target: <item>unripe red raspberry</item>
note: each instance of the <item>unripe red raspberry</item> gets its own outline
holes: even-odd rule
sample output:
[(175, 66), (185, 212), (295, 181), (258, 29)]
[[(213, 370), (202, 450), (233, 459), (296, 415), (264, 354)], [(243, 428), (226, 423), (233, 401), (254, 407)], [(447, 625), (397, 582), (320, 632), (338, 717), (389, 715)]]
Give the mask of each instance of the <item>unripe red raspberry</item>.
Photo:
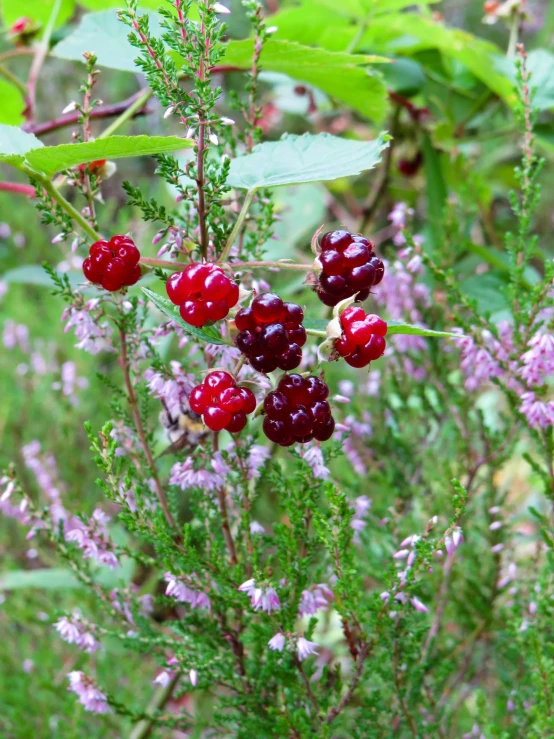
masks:
[(112, 292), (134, 285), (141, 278), (140, 253), (130, 237), (123, 235), (115, 235), (109, 241), (101, 240), (92, 244), (89, 250), (89, 256), (83, 261), (83, 273), (88, 280), (96, 284), (100, 284), (105, 289)]
[(202, 383), (193, 389), (189, 398), (189, 403), (192, 410), (203, 417), (204, 424), (212, 431), (220, 431), (224, 429), (232, 433), (237, 433), (245, 427), (247, 420), (247, 415), (252, 413), (256, 407), (256, 398), (250, 389), (237, 385), (235, 380), (228, 372), (217, 370), (208, 374)]
[(385, 337), (388, 329), (387, 323), (375, 314), (366, 314), (361, 306), (351, 305), (340, 314), (340, 322), (344, 332), (335, 342), (335, 349), (345, 360), (348, 364), (356, 368), (360, 368), (368, 365), (373, 360), (382, 356), (386, 347)]
[(278, 368), (288, 371), (299, 366), (302, 356), (302, 347), (306, 341), (306, 332), (302, 325), (304, 314), (302, 308), (297, 304), (285, 302), (274, 293), (263, 293), (254, 298), (250, 307), (239, 310), (235, 318), (235, 324), (239, 332), (235, 340), (237, 347), (248, 359), (252, 367), (260, 372), (268, 373)]
[(192, 326), (200, 327), (208, 323), (223, 320), (228, 314), (230, 309), (237, 304), (239, 297), (239, 289), (237, 284), (223, 272), (222, 268), (215, 264), (207, 263), (194, 263), (187, 266), (184, 271), (174, 273), (167, 279), (166, 290), (169, 298), (174, 304), (179, 306), (181, 317)]
[(313, 439), (320, 441), (328, 440), (334, 431), (335, 425), (330, 406), (326, 399), (329, 393), (327, 385), (319, 378), (312, 376), (305, 378), (297, 374), (283, 376), (275, 391), (269, 392), (264, 401), (265, 416), (263, 426), (264, 433), (270, 440), (283, 446), (289, 446), (295, 443), (305, 443)]
[(321, 252), (318, 257), (322, 267), (322, 271), (315, 289), (321, 301), (328, 306), (334, 306), (346, 298), (356, 295), (358, 300), (364, 300), (368, 297), (370, 289), (382, 280), (384, 273), (384, 267), (382, 261), (373, 253), (373, 246), (369, 240), (359, 235), (353, 235), (343, 229), (325, 233), (321, 240)]

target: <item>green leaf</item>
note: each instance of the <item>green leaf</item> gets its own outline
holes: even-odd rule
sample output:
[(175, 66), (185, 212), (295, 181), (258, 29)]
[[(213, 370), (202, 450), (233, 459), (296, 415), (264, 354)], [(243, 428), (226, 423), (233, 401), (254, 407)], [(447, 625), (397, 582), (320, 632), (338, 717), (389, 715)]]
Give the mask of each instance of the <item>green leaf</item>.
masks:
[[(2, 279), (7, 283), (20, 284), (25, 284), (37, 286), (52, 287), (52, 282), (51, 278), (45, 271), (42, 265), (24, 265), (8, 271), (2, 275)], [(83, 282), (83, 276), (82, 272), (69, 272), (67, 274), (71, 286), (74, 287)]]
[(42, 142), (32, 134), (27, 133), (15, 126), (0, 124), (0, 161), (16, 166), (20, 166), (24, 161), (24, 155), (29, 151), (43, 146)]
[[(298, 81), (313, 85), (332, 97), (364, 115), (378, 122), (382, 121), (388, 106), (387, 90), (381, 76), (360, 67), (364, 65), (387, 62), (387, 58), (364, 55), (355, 55), (318, 49), (292, 42), (271, 38), (265, 43), (261, 58), (261, 63), (264, 70), (286, 74)], [(250, 70), (255, 42), (251, 39), (237, 41), (230, 41), (227, 45), (224, 59), (225, 65)]]
[(436, 331), (431, 329), (425, 328), (410, 324), (390, 320), (388, 322), (388, 330), (387, 335), (413, 335), (427, 337), (459, 338), (461, 334), (449, 333), (451, 332)]
[[(388, 326), (388, 331), (387, 335), (414, 335), (428, 337), (447, 338), (451, 337), (459, 338), (460, 335), (452, 333), (434, 330), (392, 320), (387, 322)], [(327, 319), (313, 318), (305, 318), (303, 322), (304, 328), (308, 330), (326, 331), (329, 322)]]
[(0, 125), (0, 160), (20, 168), (26, 164), (38, 171), (50, 176), (61, 170), (69, 169), (80, 164), (102, 159), (115, 159), (177, 151), (193, 146), (193, 141), (173, 136), (114, 136), (89, 142), (46, 147), (35, 137), (11, 126)]
[(183, 320), (180, 315), (177, 308), (167, 299), (147, 288), (142, 288), (143, 292), (154, 305), (165, 315), (194, 337), (205, 342), (218, 345), (225, 345), (229, 343), (222, 339), (219, 330), (214, 327), (209, 327), (201, 329), (196, 328), (190, 325)]
[(23, 114), (24, 104), (20, 91), (12, 84), (0, 76), (0, 98), (1, 102), (0, 109), (0, 124), (18, 125), (23, 122), (24, 118)]
[(191, 147), (195, 144), (190, 140), (173, 136), (142, 136), (113, 136), (85, 143), (67, 144), (51, 147), (45, 147), (29, 152), (26, 156), (27, 161), (32, 167), (50, 175), (62, 170), (69, 169), (77, 165), (94, 161), (100, 159), (115, 159), (172, 152)]
[[(9, 27), (17, 20), (24, 16), (29, 18), (44, 29), (48, 22), (54, 5), (54, 0), (24, 0), (23, 4), (20, 0), (0, 0), (1, 15), (5, 25)], [(55, 27), (61, 26), (69, 20), (73, 14), (75, 9), (75, 0), (62, 0), (61, 6), (55, 22)]]
[(383, 133), (373, 141), (356, 141), (333, 136), (326, 133), (315, 135), (307, 133), (301, 136), (286, 133), (278, 142), (265, 142), (254, 147), (252, 154), (236, 158), (231, 163), (228, 184), (233, 187), (251, 189), (330, 180), (356, 175), (374, 168), (381, 160), (381, 152), (389, 146), (387, 135)]
[(21, 570), (13, 570), (5, 572), (0, 575), (0, 590), (13, 590), (25, 588), (56, 589), (74, 589), (82, 587), (81, 583), (74, 577), (70, 570), (59, 568), (54, 568), (50, 569), (45, 568), (27, 571)]
[[(539, 111), (551, 109), (554, 105), (554, 55), (545, 49), (537, 49), (530, 52), (527, 59), (527, 69), (531, 73), (530, 86), (532, 93), (532, 107)], [(505, 74), (515, 86), (516, 80), (516, 68), (513, 60), (506, 57), (497, 57), (495, 67)]]
[(424, 134), (422, 141), (422, 146), (426, 184), (427, 204), (429, 220), (429, 227), (431, 232), (434, 247), (438, 248), (442, 241), (443, 229), (442, 230), (443, 212), (447, 197), (447, 190), (442, 170), (440, 155), (433, 145), (428, 134)]

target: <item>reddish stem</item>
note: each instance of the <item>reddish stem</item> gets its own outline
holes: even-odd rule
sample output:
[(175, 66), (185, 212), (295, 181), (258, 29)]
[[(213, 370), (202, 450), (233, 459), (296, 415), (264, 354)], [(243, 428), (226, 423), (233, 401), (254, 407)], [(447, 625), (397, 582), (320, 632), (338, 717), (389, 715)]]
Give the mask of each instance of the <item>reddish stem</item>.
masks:
[(18, 183), (6, 182), (0, 182), (0, 191), (14, 192), (20, 194), (25, 195), (30, 198), (35, 197), (36, 193), (35, 188), (29, 185), (22, 184)]

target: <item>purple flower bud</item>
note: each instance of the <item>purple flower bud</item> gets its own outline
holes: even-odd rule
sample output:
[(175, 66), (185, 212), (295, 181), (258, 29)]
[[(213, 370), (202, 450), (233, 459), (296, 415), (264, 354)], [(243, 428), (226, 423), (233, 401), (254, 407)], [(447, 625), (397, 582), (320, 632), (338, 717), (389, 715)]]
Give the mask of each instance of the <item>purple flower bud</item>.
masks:
[(415, 610), (416, 610), (423, 613), (428, 613), (429, 611), (427, 607), (416, 597), (411, 597), (410, 601)]
[(393, 554), (393, 559), (398, 560), (406, 559), (407, 558), (409, 554), (409, 550), (407, 549), (401, 549), (399, 550)]
[(189, 673), (189, 678), (191, 683), (194, 688), (197, 684), (198, 675), (196, 670), (195, 669), (191, 669)]
[(283, 651), (285, 644), (285, 637), (280, 631), (269, 640), (268, 645), (271, 650), (280, 652)]

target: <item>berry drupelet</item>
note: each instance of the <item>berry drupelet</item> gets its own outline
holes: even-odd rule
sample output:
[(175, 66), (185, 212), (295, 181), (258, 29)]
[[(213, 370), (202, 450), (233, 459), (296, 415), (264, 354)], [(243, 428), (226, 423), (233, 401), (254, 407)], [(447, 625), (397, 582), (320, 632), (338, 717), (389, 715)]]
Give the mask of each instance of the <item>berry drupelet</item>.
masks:
[(194, 263), (187, 266), (184, 271), (172, 273), (166, 284), (167, 295), (172, 302), (180, 307), (180, 316), (189, 324), (196, 327), (201, 327), (208, 323), (224, 319), (228, 314), (230, 309), (237, 304), (239, 297), (239, 287), (218, 265), (206, 263)]
[(266, 415), (263, 424), (264, 433), (270, 440), (283, 446), (290, 446), (295, 443), (305, 443), (312, 440), (325, 441), (330, 438), (335, 428), (335, 424), (328, 401), (329, 389), (325, 382), (314, 376), (303, 377), (298, 374), (288, 374), (281, 379), (276, 390), (269, 393), (264, 400), (264, 410)]
[(124, 235), (115, 235), (109, 241), (103, 240), (96, 242), (90, 247), (89, 256), (83, 261), (83, 273), (88, 280), (96, 284), (100, 284), (105, 289), (111, 292), (119, 291), (122, 287), (133, 286), (141, 278), (141, 269), (139, 264), (140, 254), (132, 239)]
[(385, 336), (388, 329), (387, 323), (374, 314), (366, 314), (362, 307), (353, 305), (345, 309), (340, 316), (340, 322), (344, 333), (335, 341), (335, 348), (350, 366), (357, 368), (361, 368), (369, 364), (371, 360), (377, 359), (383, 355), (386, 347)]
[(343, 229), (325, 233), (321, 240), (321, 252), (318, 256), (322, 266), (322, 270), (316, 290), (320, 299), (325, 305), (334, 306), (342, 300), (357, 294), (359, 300), (364, 300), (368, 297), (370, 289), (381, 282), (384, 274), (384, 263), (374, 254), (372, 242), (360, 235), (353, 235)]
[(239, 433), (247, 424), (247, 415), (253, 413), (256, 407), (256, 399), (251, 390), (245, 387), (237, 386), (234, 378), (228, 372), (217, 370), (209, 373), (201, 384), (193, 388), (189, 399), (190, 407), (195, 413), (202, 415), (203, 421), (209, 429), (216, 432), (224, 429), (231, 433)]
[(248, 359), (252, 367), (257, 371), (267, 373), (279, 368), (286, 371), (294, 369), (299, 366), (302, 356), (302, 347), (306, 341), (306, 332), (302, 325), (304, 314), (302, 308), (297, 304), (285, 302), (275, 294), (267, 292), (259, 295), (253, 300), (250, 307), (239, 310), (235, 318), (235, 323), (239, 332), (236, 338), (236, 344), (239, 349)]

